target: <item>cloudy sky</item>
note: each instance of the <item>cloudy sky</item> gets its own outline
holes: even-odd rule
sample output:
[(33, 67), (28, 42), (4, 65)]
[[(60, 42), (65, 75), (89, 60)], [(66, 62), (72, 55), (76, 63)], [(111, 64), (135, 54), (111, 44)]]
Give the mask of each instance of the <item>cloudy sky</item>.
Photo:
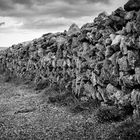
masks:
[(101, 12), (105, 11), (109, 14), (117, 8), (124, 5), (128, 0), (0, 0), (0, 46), (2, 47), (6, 47), (25, 41), (31, 40), (40, 36), (48, 32), (56, 32), (61, 31), (68, 30), (68, 27), (73, 23), (75, 23), (80, 26), (88, 22), (92, 22), (95, 17)]

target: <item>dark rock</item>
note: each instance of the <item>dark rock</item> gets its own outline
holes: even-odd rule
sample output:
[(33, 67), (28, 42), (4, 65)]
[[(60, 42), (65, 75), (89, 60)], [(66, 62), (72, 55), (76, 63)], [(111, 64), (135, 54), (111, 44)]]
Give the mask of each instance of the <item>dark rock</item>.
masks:
[(117, 9), (113, 12), (113, 15), (118, 16), (122, 18), (124, 18), (126, 14), (123, 8), (121, 7)]
[(40, 81), (40, 82), (36, 84), (35, 90), (41, 90), (47, 88), (49, 85), (49, 81), (47, 80), (44, 80)]
[(136, 84), (134, 75), (125, 75), (127, 76), (123, 76), (121, 79), (123, 83), (122, 84), (126, 87), (130, 88), (134, 87), (135, 83)]
[(119, 113), (119, 109), (113, 106), (114, 107), (103, 107), (98, 109), (96, 114), (98, 122), (100, 123), (111, 122), (115, 122), (121, 120), (121, 115)]
[(107, 58), (112, 56), (114, 52), (111, 46), (107, 46), (106, 48), (105, 55)]
[(129, 11), (131, 12), (127, 12), (124, 18), (126, 20), (133, 20), (135, 16), (135, 12), (133, 11)]
[(138, 0), (130, 0), (124, 5), (124, 9), (127, 11), (134, 11), (132, 10), (138, 11), (140, 8), (140, 1)]

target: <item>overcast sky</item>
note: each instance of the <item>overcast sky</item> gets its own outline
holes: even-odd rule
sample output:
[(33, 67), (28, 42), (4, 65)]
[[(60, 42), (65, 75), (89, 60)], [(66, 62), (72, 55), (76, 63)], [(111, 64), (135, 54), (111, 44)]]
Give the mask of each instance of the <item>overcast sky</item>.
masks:
[(80, 26), (88, 22), (92, 22), (95, 17), (101, 12), (105, 11), (109, 14), (117, 8), (124, 5), (128, 0), (0, 0), (0, 46), (3, 47), (7, 46), (6, 47), (25, 41), (31, 40), (40, 36), (48, 32), (56, 32), (61, 31), (68, 30), (68, 27), (73, 23), (75, 23)]

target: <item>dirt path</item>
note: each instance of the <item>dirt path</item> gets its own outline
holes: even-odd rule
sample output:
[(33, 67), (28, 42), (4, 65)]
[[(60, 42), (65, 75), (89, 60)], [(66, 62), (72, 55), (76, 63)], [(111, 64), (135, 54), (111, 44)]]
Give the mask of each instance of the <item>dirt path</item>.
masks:
[[(24, 85), (20, 85), (16, 86), (15, 84), (9, 83), (3, 83), (1, 79), (0, 84), (0, 140), (31, 140), (29, 139), (36, 140), (91, 140), (89, 139), (94, 140), (95, 137), (98, 137), (95, 133), (98, 129), (94, 129), (98, 127), (96, 123), (93, 115), (87, 116), (89, 115), (84, 115), (80, 114), (74, 115), (67, 111), (65, 108), (61, 107), (57, 107), (53, 105), (47, 103), (47, 96), (43, 91), (41, 92), (37, 92), (32, 89), (28, 88)], [(99, 132), (99, 140), (100, 138), (101, 140), (101, 136)], [(100, 129), (104, 130), (103, 125)]]

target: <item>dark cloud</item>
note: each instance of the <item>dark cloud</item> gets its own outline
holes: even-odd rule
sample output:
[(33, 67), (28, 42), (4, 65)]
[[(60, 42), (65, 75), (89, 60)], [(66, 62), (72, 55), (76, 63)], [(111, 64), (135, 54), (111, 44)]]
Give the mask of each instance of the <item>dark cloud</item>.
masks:
[(80, 27), (84, 24), (88, 22), (92, 22), (94, 18), (95, 17), (101, 12), (106, 11), (109, 13), (124, 4), (128, 0), (0, 0), (0, 45), (4, 46), (8, 46), (14, 43), (17, 43), (17, 36), (18, 38), (18, 42), (20, 38), (22, 42), (23, 41), (28, 40), (38, 37), (43, 34), (47, 32), (55, 32), (62, 31), (66, 29), (67, 30), (72, 23), (75, 23)]
[(24, 5), (25, 7), (25, 11), (26, 9), (26, 7), (32, 6), (34, 2), (31, 0), (0, 0), (0, 10), (5, 10), (2, 12), (6, 12), (11, 10), (16, 11), (18, 7), (17, 4), (20, 5)]
[[(90, 2), (94, 2), (95, 4), (97, 0), (86, 0), (85, 1), (87, 4), (81, 4), (79, 3), (85, 0), (67, 0), (68, 1), (60, 0), (59, 1), (53, 0), (46, 0), (48, 1), (42, 0), (37, 1), (35, 0), (33, 4), (32, 2), (34, 1), (28, 0), (18, 2), (18, 0), (14, 0), (11, 2), (15, 2), (13, 3), (18, 4), (24, 5), (24, 7), (25, 8), (21, 9), (16, 8), (19, 6), (15, 6), (15, 9), (9, 9), (9, 11), (0, 11), (0, 15), (4, 16), (17, 17), (21, 17), (25, 18), (30, 17), (36, 16), (34, 17), (41, 16), (50, 15), (56, 17), (61, 17), (72, 18), (82, 16), (89, 16), (96, 12), (96, 13), (99, 12), (98, 9), (91, 8), (85, 6), (89, 3)], [(105, 1), (107, 2), (109, 0), (104, 0), (105, 3)], [(100, 0), (97, 2), (101, 1), (102, 3), (102, 0)], [(58, 3), (61, 2), (61, 5)], [(30, 5), (30, 9), (29, 7)]]
[(12, 0), (12, 3), (15, 4), (23, 5), (27, 7), (31, 7), (33, 5), (33, 1), (31, 0)]
[(73, 7), (62, 7), (55, 9), (57, 8), (53, 8), (50, 10), (48, 12), (47, 8), (44, 13), (48, 13), (48, 14), (53, 16), (56, 17), (62, 17), (62, 16), (66, 18), (76, 18), (86, 16), (90, 16), (99, 12), (101, 10), (97, 9), (91, 9), (91, 7), (85, 6), (85, 8), (82, 7), (84, 6), (78, 6), (80, 7), (76, 6), (71, 6)]
[(11, 1), (7, 0), (0, 0), (0, 10), (8, 10), (13, 8)]
[[(18, 13), (22, 15), (23, 13), (27, 14), (29, 14), (25, 11), (30, 9), (26, 9), (30, 7), (31, 9), (29, 10), (32, 10), (32, 6), (33, 8), (36, 4), (36, 8), (37, 7), (41, 5), (47, 6), (47, 5), (51, 3), (52, 5), (54, 2), (54, 5), (59, 2), (63, 2), (69, 4), (71, 7), (72, 5), (75, 6), (75, 3), (78, 7), (83, 1), (86, 4), (91, 3), (95, 3), (99, 2), (108, 4), (107, 3), (110, 1), (108, 0), (0, 0), (0, 10), (5, 10), (1, 12), (8, 15), (11, 13), (11, 8), (12, 10), (13, 16), (16, 16), (17, 11), (18, 7), (18, 5), (23, 5), (24, 7), (24, 13), (21, 9), (21, 12), (19, 9)], [(56, 8), (56, 9), (60, 7), (57, 7), (57, 4), (55, 8)], [(7, 12), (8, 10), (9, 12), (9, 13)], [(36, 12), (37, 14), (37, 11)]]
[(2, 22), (1, 21), (0, 26), (2, 26), (6, 23), (4, 22)]
[[(64, 26), (68, 24), (67, 20), (71, 21), (75, 20), (78, 18), (84, 17), (87, 16), (94, 16), (96, 15), (103, 10), (101, 6), (107, 6), (109, 7), (111, 1), (113, 0), (0, 0), (0, 16), (5, 17), (11, 17), (17, 19), (19, 22), (20, 18), (22, 20), (21, 22), (23, 23), (22, 28), (27, 29), (51, 28)], [(56, 20), (52, 20), (52, 22), (49, 22), (47, 21), (49, 16), (50, 20), (56, 18)], [(96, 7), (95, 5), (99, 3), (100, 7)], [(64, 18), (64, 20), (60, 21), (59, 20), (60, 18)], [(43, 16), (43, 21), (42, 19)]]

